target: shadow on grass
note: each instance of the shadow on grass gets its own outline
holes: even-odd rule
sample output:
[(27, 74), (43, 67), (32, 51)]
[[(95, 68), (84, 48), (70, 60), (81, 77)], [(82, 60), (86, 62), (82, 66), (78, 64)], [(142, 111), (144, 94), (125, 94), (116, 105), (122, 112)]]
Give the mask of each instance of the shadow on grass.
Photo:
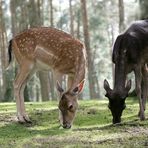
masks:
[(18, 138), (33, 137), (37, 135), (47, 136), (48, 134), (48, 136), (51, 135), (55, 135), (64, 133), (64, 130), (63, 129), (59, 129), (59, 127), (57, 126), (50, 128), (39, 130), (34, 130), (33, 128), (33, 130), (29, 128), (24, 126), (25, 125), (21, 125), (18, 123), (9, 123), (11, 124), (7, 124), (1, 127), (0, 130), (0, 138), (5, 138), (3, 139), (10, 138)]
[[(46, 110), (40, 109), (42, 110), (36, 110), (30, 113), (30, 117), (31, 117), (33, 123), (31, 124), (21, 124), (16, 121), (12, 120), (11, 121), (7, 121), (6, 116), (3, 116), (4, 119), (1, 121), (4, 121), (0, 123), (0, 140), (2, 139), (6, 139), (4, 140), (7, 141), (10, 139), (12, 140), (15, 139), (19, 139), (32, 138), (38, 136), (48, 136), (59, 135), (64, 134), (64, 133), (66, 130), (58, 128), (60, 127), (59, 124), (57, 117), (58, 119), (58, 110), (52, 109), (54, 110)], [(12, 118), (9, 116), (7, 116), (7, 118)]]
[[(112, 128), (116, 128), (124, 126), (128, 127), (141, 126), (147, 126), (148, 122), (147, 124), (148, 118), (143, 121), (140, 121), (137, 117), (137, 119), (130, 120), (128, 121), (115, 124), (109, 124), (100, 126), (90, 127), (86, 128), (88, 127), (84, 128), (86, 127), (82, 128), (84, 127), (73, 129), (73, 131), (89, 131), (104, 130), (112, 130)], [(132, 116), (130, 117), (134, 117), (136, 116)]]

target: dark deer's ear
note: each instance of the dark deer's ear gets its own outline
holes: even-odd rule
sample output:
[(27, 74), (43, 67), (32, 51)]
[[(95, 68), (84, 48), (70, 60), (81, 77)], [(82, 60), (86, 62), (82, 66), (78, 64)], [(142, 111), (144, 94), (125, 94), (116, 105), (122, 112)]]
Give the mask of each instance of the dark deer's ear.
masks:
[(58, 80), (57, 82), (57, 86), (56, 84), (57, 90), (61, 93), (65, 92), (64, 91), (64, 90)]
[(105, 78), (104, 83), (104, 89), (107, 91), (105, 92), (111, 91), (111, 89), (107, 80)]
[(130, 79), (126, 84), (125, 88), (128, 93), (131, 88), (131, 85), (132, 83)]
[(85, 79), (83, 80), (74, 88), (72, 92), (75, 94), (78, 94), (82, 92), (84, 85)]

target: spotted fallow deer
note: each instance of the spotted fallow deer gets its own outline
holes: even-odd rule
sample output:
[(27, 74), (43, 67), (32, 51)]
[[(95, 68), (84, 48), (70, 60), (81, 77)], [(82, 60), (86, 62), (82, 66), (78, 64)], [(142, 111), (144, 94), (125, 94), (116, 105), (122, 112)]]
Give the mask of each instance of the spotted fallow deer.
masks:
[(70, 128), (74, 119), (76, 111), (78, 107), (77, 98), (78, 98), (78, 94), (82, 91), (84, 84), (86, 69), (86, 51), (84, 45), (77, 39), (76, 39), (69, 34), (60, 30), (54, 28), (44, 27), (37, 28), (32, 28), (25, 31), (14, 37), (9, 43), (8, 51), (9, 55), (9, 64), (12, 59), (12, 53), (13, 53), (18, 64), (19, 68), (16, 78), (14, 82), (14, 94), (16, 99), (17, 111), (17, 117), (19, 122), (31, 122), (25, 110), (24, 99), (24, 89), (27, 82), (30, 78), (36, 71), (43, 70), (47, 70), (52, 69), (56, 80), (63, 75), (68, 75), (68, 79), (67, 83), (68, 87), (67, 91), (64, 91), (60, 84), (57, 80), (57, 89), (60, 93), (59, 105), (60, 117), (60, 122), (64, 128)]

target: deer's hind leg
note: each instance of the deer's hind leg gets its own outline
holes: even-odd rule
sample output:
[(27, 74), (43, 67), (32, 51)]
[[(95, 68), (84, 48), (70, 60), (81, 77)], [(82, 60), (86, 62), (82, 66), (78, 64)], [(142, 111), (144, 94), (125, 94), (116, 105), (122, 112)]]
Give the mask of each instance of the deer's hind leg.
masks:
[(34, 68), (34, 63), (30, 61), (26, 61), (24, 62), (25, 64), (20, 65), (20, 68), (17, 74), (16, 78), (14, 82), (14, 93), (16, 100), (17, 111), (17, 115), (18, 121), (22, 123), (27, 122), (29, 122), (30, 124), (31, 121), (26, 113), (25, 109), (24, 98), (24, 91), (26, 84), (28, 80), (31, 76), (33, 74)]
[(146, 108), (146, 100), (148, 97), (148, 69), (147, 64), (145, 64), (142, 70), (142, 100), (144, 111)]
[(140, 120), (145, 120), (145, 117), (143, 104), (142, 97), (141, 98), (142, 91), (141, 87), (142, 81), (142, 70), (141, 65), (139, 65), (141, 66), (137, 65), (134, 72), (135, 72), (135, 78), (136, 90), (137, 96), (139, 100), (139, 110), (140, 108), (138, 115), (140, 118)]

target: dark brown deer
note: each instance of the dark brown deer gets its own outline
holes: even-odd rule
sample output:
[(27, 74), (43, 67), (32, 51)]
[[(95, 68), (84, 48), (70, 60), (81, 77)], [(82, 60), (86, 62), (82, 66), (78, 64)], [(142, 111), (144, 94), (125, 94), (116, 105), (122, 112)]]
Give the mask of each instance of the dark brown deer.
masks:
[(58, 30), (54, 28), (42, 27), (38, 27), (40, 28), (35, 28), (29, 29), (16, 36), (10, 41), (8, 50), (9, 56), (9, 63), (11, 62), (12, 52), (15, 56), (17, 62), (19, 66), (19, 69), (16, 78), (14, 82), (14, 92), (16, 100), (18, 122), (31, 122), (25, 110), (24, 99), (24, 89), (27, 82), (36, 71), (43, 70), (47, 70), (52, 69), (54, 73), (55, 79), (57, 80), (63, 75), (68, 75), (68, 87), (67, 91), (64, 91), (59, 83), (57, 83), (57, 88), (60, 93), (59, 108), (61, 116), (60, 117), (60, 122), (64, 128), (70, 128), (74, 119), (76, 111), (78, 107), (77, 99), (79, 94), (82, 90), (84, 83), (86, 68), (86, 51), (84, 45), (78, 40), (74, 38), (70, 35), (62, 31)]
[(111, 111), (113, 118), (113, 123), (120, 123), (121, 119), (122, 113), (126, 106), (125, 104), (125, 100), (128, 95), (129, 91), (131, 87), (131, 80), (129, 80), (126, 84), (126, 78), (127, 74), (133, 71), (134, 71), (135, 77), (135, 87), (137, 95), (139, 99), (139, 108), (140, 106), (139, 115), (141, 120), (145, 119), (144, 111), (145, 109), (146, 99), (148, 96), (148, 73), (147, 69), (148, 57), (148, 20), (140, 20), (142, 21), (137, 21), (132, 24), (124, 33), (118, 36), (115, 42), (113, 49), (112, 59), (114, 64), (115, 64), (115, 80), (114, 87), (115, 88), (111, 89), (106, 79), (104, 82), (104, 87), (106, 91), (106, 98), (107, 96), (109, 100), (109, 104), (108, 106)]

